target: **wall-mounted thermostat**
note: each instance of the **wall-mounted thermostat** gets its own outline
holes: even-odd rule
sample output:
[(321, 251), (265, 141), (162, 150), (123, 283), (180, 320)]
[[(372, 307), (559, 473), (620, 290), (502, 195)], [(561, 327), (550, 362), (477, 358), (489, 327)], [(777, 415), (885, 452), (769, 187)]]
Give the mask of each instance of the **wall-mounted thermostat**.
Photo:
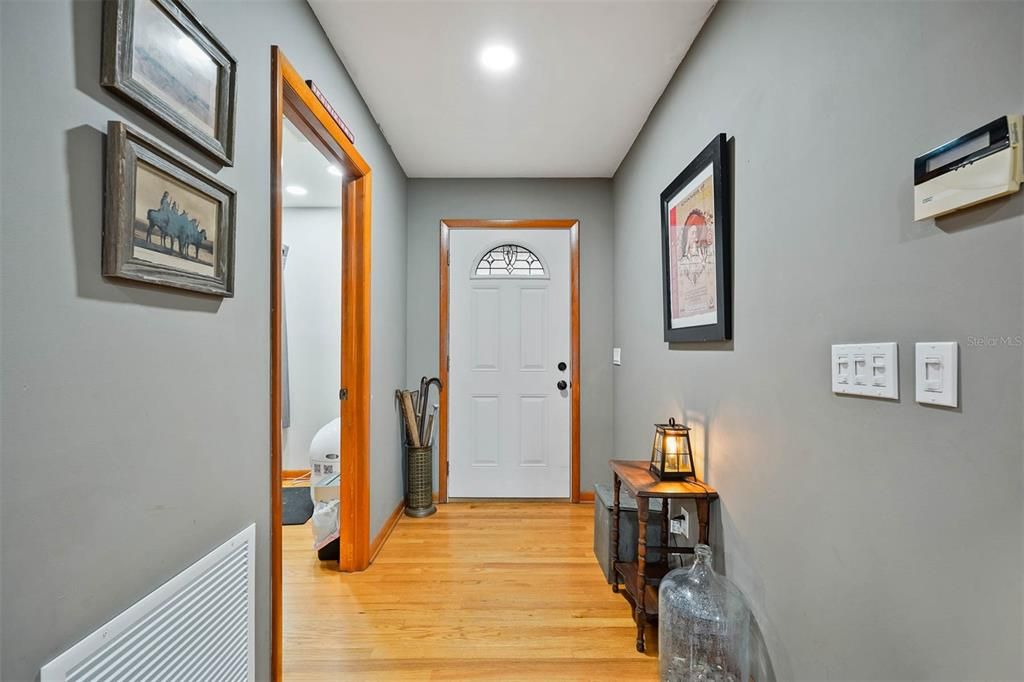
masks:
[(1024, 181), (1024, 159), (1022, 155), (1022, 115), (1007, 115), (999, 118), (975, 130), (943, 144), (915, 159), (914, 220), (921, 220), (941, 215), (992, 199), (1017, 192)]

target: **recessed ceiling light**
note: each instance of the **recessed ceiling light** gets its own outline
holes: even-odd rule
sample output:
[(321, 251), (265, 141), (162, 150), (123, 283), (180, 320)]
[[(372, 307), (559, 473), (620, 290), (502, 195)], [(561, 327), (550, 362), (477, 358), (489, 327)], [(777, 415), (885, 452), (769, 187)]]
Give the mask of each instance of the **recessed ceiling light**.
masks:
[(516, 64), (518, 60), (518, 56), (512, 48), (505, 45), (494, 44), (485, 47), (480, 54), (480, 63), (485, 70), (496, 73), (502, 73), (511, 70)]
[(290, 185), (285, 187), (285, 191), (292, 195), (299, 196), (304, 196), (308, 194), (308, 190), (302, 186), (294, 185)]
[(330, 164), (332, 165), (328, 165), (326, 169), (329, 174), (338, 177), (342, 177), (342, 172), (336, 165)]

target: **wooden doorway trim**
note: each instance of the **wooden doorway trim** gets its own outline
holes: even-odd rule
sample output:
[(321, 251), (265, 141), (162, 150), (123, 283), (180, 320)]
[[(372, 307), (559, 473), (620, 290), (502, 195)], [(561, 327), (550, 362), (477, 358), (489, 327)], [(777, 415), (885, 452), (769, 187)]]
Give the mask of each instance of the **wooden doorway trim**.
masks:
[(283, 213), (281, 164), (283, 120), (285, 116), (329, 159), (333, 159), (344, 172), (341, 180), (342, 204), (342, 273), (341, 388), (347, 392), (347, 399), (339, 400), (341, 420), (341, 452), (340, 571), (363, 571), (370, 563), (369, 448), (370, 418), (370, 357), (371, 169), (278, 47), (271, 46), (271, 171), (270, 175), (271, 215), (270, 262), (271, 282), (270, 321), (271, 340), (271, 413), (270, 417), (271, 463), (271, 674), (273, 680), (282, 680), (282, 537), (281, 514), (283, 389), (282, 384), (282, 217)]
[(571, 360), (570, 487), (570, 502), (580, 503), (580, 282), (579, 221), (573, 219), (506, 220), (455, 219), (443, 219), (440, 223), (439, 349), (440, 378), (444, 387), (440, 394), (439, 461), (439, 502), (448, 502), (448, 441), (449, 403), (448, 399), (450, 334), (449, 327), (450, 272), (449, 263), (450, 230), (463, 229), (557, 229), (568, 230), (570, 241), (570, 330)]

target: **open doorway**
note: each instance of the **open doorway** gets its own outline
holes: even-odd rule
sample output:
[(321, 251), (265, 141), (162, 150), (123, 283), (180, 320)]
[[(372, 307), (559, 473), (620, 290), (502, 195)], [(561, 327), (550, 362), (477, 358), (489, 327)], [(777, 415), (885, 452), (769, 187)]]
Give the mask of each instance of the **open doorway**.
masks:
[(305, 137), (285, 113), (282, 137), (282, 283), (281, 318), (282, 467), (283, 471), (282, 510), (286, 546), (297, 545), (311, 536), (319, 560), (338, 561), (340, 556), (340, 477), (341, 473), (339, 383), (341, 375), (342, 171)]
[[(327, 108), (275, 45), (271, 51), (272, 88), (271, 95), (271, 424), (272, 671), (275, 679), (281, 679), (283, 654), (283, 513), (285, 470), (294, 475), (311, 456), (323, 466), (309, 475), (313, 490), (322, 486), (320, 499), (337, 499), (337, 562), (325, 553), (327, 570), (360, 571), (369, 565), (370, 242), (371, 171)], [(288, 344), (300, 343), (307, 356), (299, 362), (297, 353), (289, 353)], [(309, 553), (315, 553), (314, 536), (309, 534)], [(331, 454), (337, 455), (338, 471), (333, 470)], [(317, 300), (308, 299), (318, 288), (321, 292)]]

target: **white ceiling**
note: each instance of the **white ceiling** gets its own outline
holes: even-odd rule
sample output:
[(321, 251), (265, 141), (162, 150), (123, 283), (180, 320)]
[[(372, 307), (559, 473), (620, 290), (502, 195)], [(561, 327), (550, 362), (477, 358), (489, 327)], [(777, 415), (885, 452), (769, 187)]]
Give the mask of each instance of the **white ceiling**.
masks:
[[(716, 0), (518, 1), (458, 0), (452, 1), (308, 0), (409, 177), (611, 177), (631, 145), (652, 108), (713, 7)], [(495, 76), (480, 69), (478, 55), (484, 45), (497, 41), (516, 48), (520, 63), (511, 73)]]
[[(284, 122), (282, 140), (282, 172), (283, 206), (287, 208), (300, 207), (340, 207), (342, 194), (342, 178), (331, 174), (327, 168), (333, 164), (285, 117)], [(298, 196), (286, 191), (289, 186), (296, 186), (306, 190), (307, 194)]]

